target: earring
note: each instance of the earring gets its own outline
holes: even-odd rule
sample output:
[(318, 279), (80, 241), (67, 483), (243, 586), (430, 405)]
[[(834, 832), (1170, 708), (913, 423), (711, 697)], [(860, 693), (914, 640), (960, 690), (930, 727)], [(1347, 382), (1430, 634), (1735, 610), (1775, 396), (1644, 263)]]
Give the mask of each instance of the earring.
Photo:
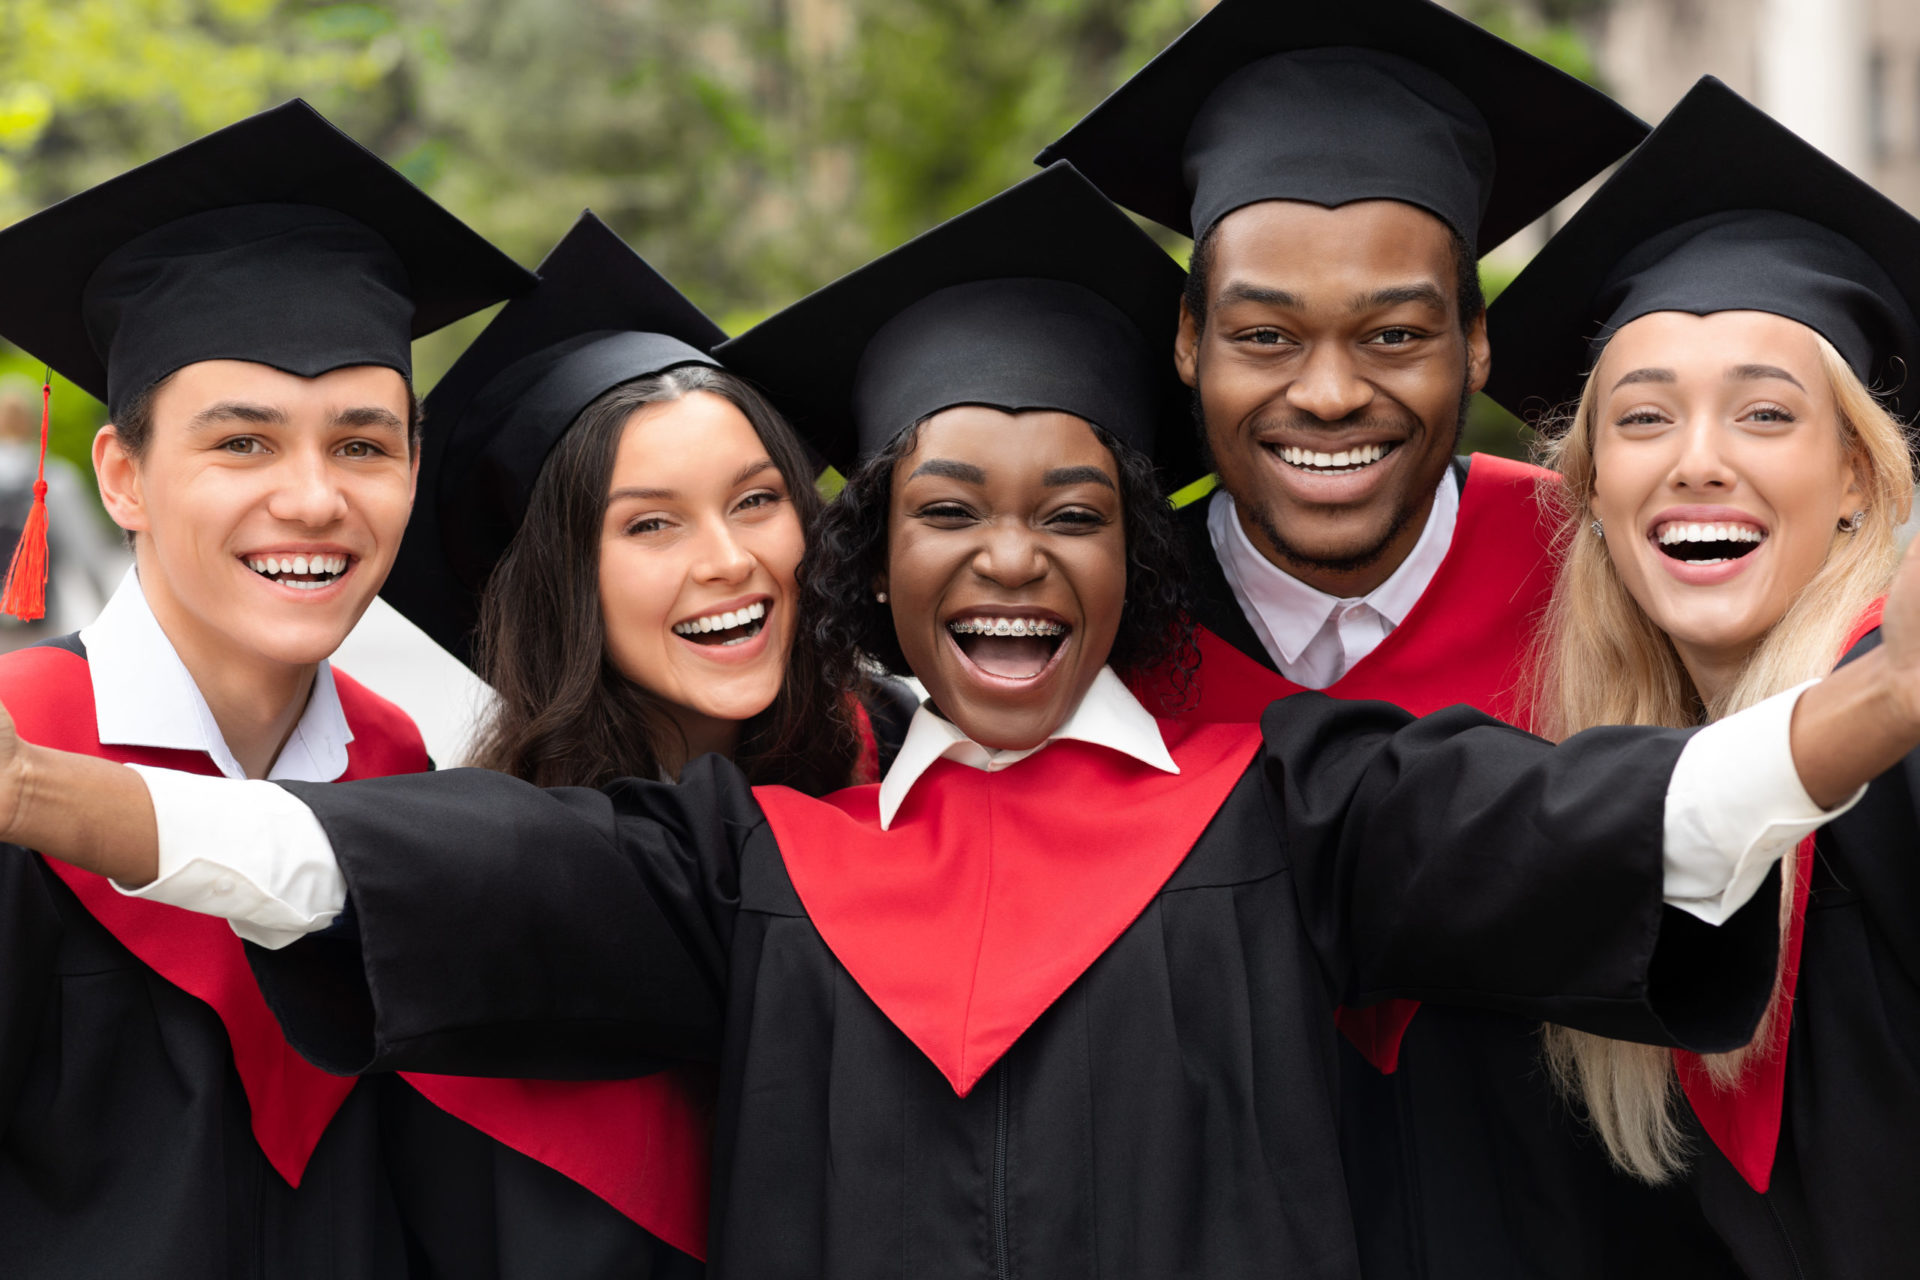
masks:
[(1597, 537), (1604, 538), (1603, 522), (1597, 518), (1590, 522), (1590, 528), (1593, 534)]
[(884, 604), (888, 602), (888, 593), (885, 591), (876, 591), (874, 597), (876, 602)]
[(1850, 534), (1856, 532), (1862, 527), (1866, 514), (1865, 510), (1859, 510), (1838, 522), (1839, 530)]

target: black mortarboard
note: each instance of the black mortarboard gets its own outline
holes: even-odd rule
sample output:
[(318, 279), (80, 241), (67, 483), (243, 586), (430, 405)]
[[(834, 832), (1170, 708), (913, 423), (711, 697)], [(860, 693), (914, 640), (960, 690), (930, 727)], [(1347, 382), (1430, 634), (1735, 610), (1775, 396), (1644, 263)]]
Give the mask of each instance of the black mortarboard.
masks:
[(1185, 392), (1173, 369), (1173, 343), (1184, 274), (1169, 256), (1068, 164), (1056, 164), (815, 292), (717, 349), (727, 367), (757, 381), (832, 464), (845, 472), (886, 445), (899, 431), (945, 408), (974, 403), (1014, 412), (1049, 408), (1082, 417), (1143, 452), (1155, 453), (1177, 478), (1199, 470), (1197, 443), (1185, 417)]
[(298, 99), (231, 125), (0, 231), (0, 332), (118, 411), (135, 395), (186, 364), (217, 357), (258, 362), (306, 377), (355, 364), (383, 365), (410, 377), (410, 340), (530, 286), (533, 277), (387, 165)]
[(480, 592), (524, 520), (533, 486), (551, 449), (592, 401), (621, 383), (686, 364), (718, 365), (707, 353), (726, 335), (590, 212), (585, 212), (539, 266), (537, 287), (505, 306), (433, 388), (424, 405), (428, 425), (415, 504), (405, 539), (382, 594), (447, 650), (469, 662)]
[(1903, 420), (1920, 410), (1920, 326), (1920, 221), (1717, 80), (1702, 78), (1654, 132), (1546, 246), (1489, 310), (1489, 332), (1496, 356), (1487, 392), (1508, 408), (1535, 416), (1574, 400), (1604, 338), (1626, 323), (1654, 311), (1760, 310), (1797, 320), (1825, 336), (1871, 388), (1890, 394)]
[(1351, 4), (1325, 0), (1223, 0), (1038, 158), (1041, 163), (1068, 158), (1116, 202), (1191, 237), (1242, 205), (1280, 198), (1334, 206), (1365, 199), (1394, 199), (1428, 209), (1484, 253), (1534, 220), (1645, 137), (1646, 125), (1604, 95), (1428, 0), (1379, 0)]

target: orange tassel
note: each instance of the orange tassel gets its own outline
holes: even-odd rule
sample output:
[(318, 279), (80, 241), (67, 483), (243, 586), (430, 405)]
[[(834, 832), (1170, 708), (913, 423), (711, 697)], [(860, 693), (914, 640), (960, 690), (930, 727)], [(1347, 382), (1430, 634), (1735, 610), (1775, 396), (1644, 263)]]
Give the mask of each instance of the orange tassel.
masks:
[(46, 502), (45, 462), (50, 421), (51, 371), (49, 366), (43, 377), (43, 416), (37, 477), (33, 490), (33, 501), (9, 569), (0, 603), (0, 611), (23, 621), (34, 621), (45, 617), (45, 601), (48, 576), (48, 514)]

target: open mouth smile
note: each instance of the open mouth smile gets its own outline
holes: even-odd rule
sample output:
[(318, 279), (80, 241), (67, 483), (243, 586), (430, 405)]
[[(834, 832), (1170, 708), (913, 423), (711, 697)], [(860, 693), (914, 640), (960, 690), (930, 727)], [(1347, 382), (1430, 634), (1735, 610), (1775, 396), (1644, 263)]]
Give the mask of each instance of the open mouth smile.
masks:
[(1336, 476), (1355, 474), (1382, 461), (1399, 447), (1399, 441), (1362, 445), (1334, 452), (1317, 451), (1297, 446), (1268, 444), (1263, 447), (1297, 470), (1317, 475)]
[(982, 612), (962, 615), (946, 622), (946, 630), (965, 661), (982, 673), (999, 680), (1030, 682), (1044, 674), (1055, 663), (1073, 628), (1057, 617), (995, 614)]
[(308, 555), (245, 556), (244, 561), (255, 573), (280, 585), (299, 590), (319, 590), (331, 585), (346, 574), (355, 560), (349, 555), (320, 553)]
[(768, 613), (767, 601), (758, 601), (735, 610), (723, 611), (675, 623), (671, 628), (674, 633), (695, 644), (706, 646), (731, 647), (748, 643), (763, 630)]
[(1755, 525), (1742, 522), (1692, 522), (1674, 521), (1655, 526), (1651, 536), (1661, 554), (1681, 562), (1702, 565), (1717, 565), (1740, 559), (1754, 552), (1768, 537), (1767, 531)]

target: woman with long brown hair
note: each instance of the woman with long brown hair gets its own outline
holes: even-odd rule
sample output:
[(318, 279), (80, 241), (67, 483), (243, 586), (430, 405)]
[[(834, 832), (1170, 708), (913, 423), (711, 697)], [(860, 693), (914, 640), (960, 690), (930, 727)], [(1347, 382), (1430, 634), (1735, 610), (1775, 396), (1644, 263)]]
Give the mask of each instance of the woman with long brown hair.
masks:
[[(874, 775), (880, 753), (869, 724), (892, 715), (884, 688), (855, 676), (857, 690), (828, 684), (794, 577), (820, 506), (810, 461), (791, 429), (755, 390), (707, 356), (722, 333), (589, 213), (542, 263), (539, 287), (508, 305), (434, 389), (425, 408), (435, 424), (402, 560), (388, 586), (395, 605), (477, 669), (498, 695), (469, 762), (543, 786), (593, 786), (628, 776), (672, 780), (695, 755), (718, 753), (758, 781), (820, 795)], [(651, 1076), (596, 1084), (407, 1075), (389, 1118), (390, 1149), (405, 1220), (425, 1270), (445, 1277), (663, 1277), (697, 1273), (704, 1248), (713, 1080), (705, 1067), (663, 1063)], [(470, 1229), (477, 1214), (496, 1224), (488, 1233)]]
[[(1716, 82), (1703, 82), (1509, 290), (1490, 320), (1519, 372), (1498, 384), (1507, 401), (1578, 399), (1546, 436), (1543, 459), (1560, 475), (1562, 571), (1543, 627), (1536, 670), (1536, 722), (1555, 739), (1605, 724), (1689, 726), (1714, 721), (1830, 671), (1842, 656), (1872, 648), (1914, 489), (1905, 419), (1920, 403), (1909, 372), (1920, 343), (1913, 307), (1920, 298), (1920, 224)], [(1751, 1276), (1886, 1276), (1907, 1270), (1920, 1242), (1910, 1211), (1920, 1184), (1920, 904), (1911, 759), (1867, 787), (1864, 800), (1782, 863), (1782, 960), (1769, 1010), (1751, 1044), (1729, 1053), (1689, 1055), (1552, 1026), (1545, 1035), (1550, 1065), (1622, 1169), (1653, 1183), (1689, 1178), (1709, 1219)], [(1605, 342), (1582, 383), (1573, 362), (1596, 325)], [(1720, 162), (1711, 174), (1692, 167), (1706, 153)]]

